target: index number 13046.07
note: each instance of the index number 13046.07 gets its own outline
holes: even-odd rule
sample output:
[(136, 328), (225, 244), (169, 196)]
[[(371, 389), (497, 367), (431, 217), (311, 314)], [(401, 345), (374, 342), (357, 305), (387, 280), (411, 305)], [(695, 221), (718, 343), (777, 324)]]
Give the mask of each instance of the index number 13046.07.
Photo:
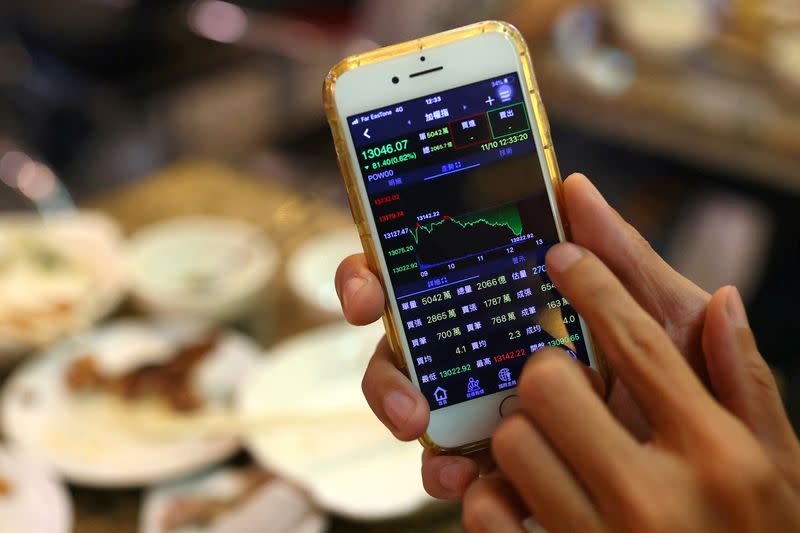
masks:
[(392, 143), (388, 143), (378, 146), (366, 149), (361, 151), (362, 158), (365, 160), (370, 160), (386, 155), (405, 150), (407, 149), (408, 141), (406, 138)]

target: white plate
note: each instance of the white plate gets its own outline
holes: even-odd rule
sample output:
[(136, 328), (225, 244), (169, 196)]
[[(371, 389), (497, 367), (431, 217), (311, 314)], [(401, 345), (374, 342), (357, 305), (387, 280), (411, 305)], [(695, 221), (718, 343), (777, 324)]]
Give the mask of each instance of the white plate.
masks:
[(72, 528), (72, 507), (67, 491), (59, 481), (45, 469), (17, 451), (11, 451), (5, 448), (0, 448), (0, 475), (10, 486), (10, 494), (0, 497), (0, 531), (7, 532), (68, 533)]
[(345, 229), (334, 231), (320, 235), (303, 244), (293, 255), (288, 262), (286, 272), (288, 283), (291, 289), (308, 304), (327, 312), (341, 315), (341, 306), (335, 289), (334, 278), (337, 267), (341, 260), (352, 254), (363, 252), (356, 228), (352, 227)]
[(232, 498), (241, 490), (242, 480), (235, 469), (225, 468), (205, 473), (173, 483), (153, 488), (146, 493), (142, 509), (140, 524), (140, 533), (259, 533), (267, 530), (271, 533), (320, 533), (326, 529), (327, 517), (313, 506), (306, 494), (296, 487), (278, 478), (270, 479), (245, 501), (239, 503), (219, 516), (207, 526), (187, 526), (168, 530), (163, 527), (163, 522), (171, 504), (177, 500), (191, 497), (225, 500)]
[[(65, 212), (48, 216), (43, 225), (41, 217), (27, 214), (11, 214), (0, 217), (0, 248), (11, 246), (20, 239), (31, 242), (42, 243), (67, 259), (77, 269), (75, 275), (81, 278), (73, 281), (68, 300), (72, 305), (72, 311), (50, 320), (37, 317), (29, 328), (0, 327), (0, 358), (13, 358), (26, 351), (42, 347), (68, 335), (87, 329), (115, 308), (125, 295), (130, 280), (119, 228), (108, 216), (91, 212)], [(10, 297), (4, 296), (0, 306), (9, 305), (8, 301), (17, 301), (17, 305), (36, 313), (42, 302), (55, 298), (63, 298), (66, 280), (45, 282), (38, 272), (14, 270), (15, 278), (6, 280), (5, 289), (15, 293)], [(25, 312), (11, 308), (6, 311), (18, 317)], [(0, 276), (11, 275), (7, 272), (0, 272)], [(24, 283), (32, 284), (29, 288)]]
[(611, 13), (612, 19), (623, 36), (635, 45), (657, 55), (669, 56), (686, 53), (700, 48), (713, 39), (717, 32), (717, 25), (714, 21), (711, 2), (695, 0), (622, 0), (614, 3)]
[(206, 319), (225, 320), (237, 318), (251, 306), (258, 294), (274, 276), (278, 266), (278, 253), (276, 248), (263, 234), (260, 228), (238, 220), (219, 217), (196, 216), (171, 219), (145, 228), (131, 237), (129, 248), (134, 296), (143, 307), (155, 313), (188, 316)]
[[(99, 487), (123, 487), (144, 485), (171, 479), (213, 464), (233, 454), (239, 448), (239, 439), (226, 432), (207, 433), (152, 432), (153, 424), (192, 420), (190, 415), (179, 416), (159, 402), (149, 401), (122, 402), (106, 394), (78, 394), (68, 391), (64, 381), (65, 367), (75, 358), (89, 353), (103, 359), (116, 338), (123, 348), (118, 352), (110, 351), (111, 357), (125, 353), (129, 358), (136, 355), (135, 346), (149, 347), (150, 351), (160, 343), (183, 343), (194, 338), (202, 328), (198, 323), (119, 321), (61, 344), (17, 369), (8, 381), (3, 392), (2, 414), (4, 431), (10, 440), (39, 460), (50, 465), (74, 482)], [(220, 418), (230, 414), (231, 391), (260, 355), (260, 348), (249, 339), (237, 333), (223, 332), (217, 346), (207, 355), (196, 371), (194, 385), (204, 402), (204, 407), (192, 416), (214, 415)]]
[(360, 383), (368, 361), (383, 331), (380, 324), (360, 328), (337, 323), (291, 339), (273, 348), (242, 385), (237, 394), (238, 413), (246, 418), (277, 414), (295, 419), (292, 423), (245, 435), (246, 446), (264, 466), (305, 487), (320, 505), (336, 513), (358, 519), (384, 519), (406, 515), (433, 501), (425, 492), (420, 477), (421, 446), (417, 442), (403, 443), (395, 440), (388, 430), (375, 418), (362, 395)]

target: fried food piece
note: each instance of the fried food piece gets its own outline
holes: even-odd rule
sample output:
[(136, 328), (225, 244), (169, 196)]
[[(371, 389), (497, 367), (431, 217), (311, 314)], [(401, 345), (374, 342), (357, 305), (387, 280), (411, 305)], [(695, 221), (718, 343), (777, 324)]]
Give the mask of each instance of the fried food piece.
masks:
[(66, 371), (65, 381), (70, 391), (79, 392), (104, 391), (115, 395), (125, 400), (130, 400), (147, 397), (157, 397), (166, 401), (173, 410), (180, 412), (191, 412), (202, 407), (202, 400), (193, 389), (192, 380), (196, 368), (217, 345), (219, 341), (219, 335), (214, 333), (193, 344), (183, 347), (167, 363), (159, 365), (147, 365), (120, 376), (104, 376), (98, 368), (95, 359), (92, 355), (81, 356), (73, 360)]
[(9, 481), (1, 477), (0, 478), (0, 497), (8, 497), (13, 491), (12, 486)]

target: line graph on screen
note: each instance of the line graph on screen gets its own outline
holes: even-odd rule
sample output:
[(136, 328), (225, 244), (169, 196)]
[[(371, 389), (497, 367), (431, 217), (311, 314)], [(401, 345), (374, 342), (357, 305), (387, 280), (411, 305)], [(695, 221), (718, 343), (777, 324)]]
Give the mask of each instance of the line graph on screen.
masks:
[(445, 215), (437, 220), (423, 224), (419, 223), (409, 230), (415, 243), (420, 268), (429, 268), (457, 260), (475, 256), (511, 245), (513, 237), (519, 237), (525, 232), (517, 204), (508, 204), (502, 206), (455, 216)]

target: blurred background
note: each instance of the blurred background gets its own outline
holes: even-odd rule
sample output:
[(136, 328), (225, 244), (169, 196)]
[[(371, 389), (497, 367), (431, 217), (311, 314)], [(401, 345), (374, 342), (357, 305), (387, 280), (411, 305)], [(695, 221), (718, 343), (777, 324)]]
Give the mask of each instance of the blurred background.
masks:
[[(336, 261), (358, 248), (321, 103), (321, 81), (329, 68), (343, 56), (488, 18), (506, 19), (519, 27), (529, 40), (563, 175), (579, 170), (590, 176), (609, 200), (677, 269), (709, 291), (731, 282), (741, 288), (761, 350), (774, 368), (796, 427), (800, 424), (800, 357), (792, 334), (800, 316), (800, 68), (800, 4), (795, 0), (418, 0), (233, 1), (209, 0), (5, 0), (0, 7), (0, 234), (16, 230), (29, 219), (55, 220), (76, 207), (102, 226), (106, 247), (126, 256), (125, 275), (107, 299), (70, 326), (21, 340), (0, 326), (0, 349), (9, 334), (19, 346), (10, 349), (3, 375), (19, 373), (50, 344), (107, 317), (159, 315), (166, 310), (209, 319), (246, 334), (251, 341), (281, 357), (287, 344), (340, 325), (330, 276)], [(185, 244), (196, 237), (170, 219), (203, 215), (208, 234), (235, 235), (262, 254), (242, 260), (240, 249), (219, 250), (256, 272), (242, 275), (235, 302), (208, 301), (215, 282), (202, 278), (204, 297), (177, 311), (151, 254), (160, 246), (188, 264), (215, 250)], [(116, 484), (69, 474), (55, 467), (70, 483), (65, 497), (72, 517), (65, 531), (184, 531), (179, 528), (147, 529), (143, 507), (151, 498), (147, 486), (174, 481), (175, 474)], [(319, 518), (306, 531), (459, 531), (457, 507), (427, 503), (384, 512), (345, 509), (323, 498), (297, 476), (293, 502), (311, 500), (302, 512)], [(245, 437), (247, 452), (219, 454), (202, 467), (208, 469), (228, 458), (224, 468), (251, 469), (253, 461), (275, 471), (279, 462)], [(185, 531), (213, 531), (218, 509)], [(91, 255), (83, 243), (64, 255)], [(241, 505), (242, 495), (227, 500), (226, 509)], [(56, 248), (72, 241), (42, 237)], [(263, 531), (297, 531), (262, 523)], [(207, 267), (216, 273), (234, 267), (216, 264)], [(259, 470), (258, 484), (274, 483)], [(0, 323), (9, 311), (0, 300)]]

